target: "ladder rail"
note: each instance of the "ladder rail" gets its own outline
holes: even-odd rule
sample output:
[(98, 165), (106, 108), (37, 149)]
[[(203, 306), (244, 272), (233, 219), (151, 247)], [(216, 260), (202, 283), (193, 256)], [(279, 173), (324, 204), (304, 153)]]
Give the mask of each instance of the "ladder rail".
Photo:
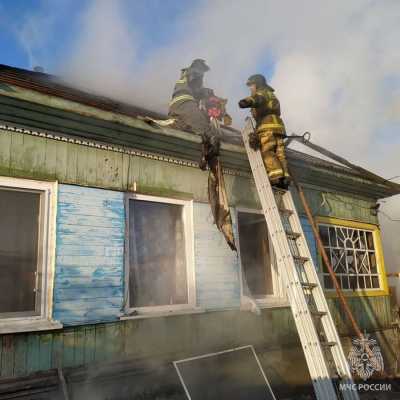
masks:
[[(309, 296), (314, 300), (325, 336), (326, 342), (329, 345), (327, 351), (331, 351), (332, 356), (342, 383), (352, 383), (351, 373), (333, 320), (311, 256), (297, 212), (290, 192), (286, 191), (282, 196), (283, 207), (288, 219), (291, 231), (300, 235), (288, 235), (287, 228), (283, 222), (260, 152), (250, 148), (248, 141), (248, 135), (253, 129), (248, 120), (246, 126), (242, 133), (245, 146), (270, 235), (281, 277), (284, 284), (305, 356), (316, 395), (319, 400), (334, 400), (338, 399), (326, 361), (324, 352), (306, 297), (305, 290), (310, 290)], [(342, 393), (343, 398), (347, 400), (359, 400), (358, 393), (352, 389)], [(304, 282), (309, 282), (308, 289), (305, 288)], [(292, 252), (294, 246), (296, 250), (296, 255)]]
[(297, 329), (301, 333), (300, 337), (314, 387), (318, 399), (331, 400), (337, 400), (335, 390), (329, 376), (329, 372), (325, 362), (323, 351), (317, 336), (311, 315), (309, 311), (303, 290), (295, 290), (295, 286), (300, 286), (300, 282), (296, 273), (296, 266), (292, 257), (285, 230), (282, 223), (275, 199), (260, 153), (254, 151), (249, 147), (248, 140), (248, 131), (251, 125), (247, 124), (247, 130), (244, 131), (244, 141), (248, 154), (265, 216), (277, 258), (278, 265), (284, 265), (282, 276), (285, 282), (286, 290), (293, 313)]
[[(313, 290), (314, 299), (318, 310), (327, 311), (327, 314), (321, 318), (327, 342), (335, 342), (338, 344), (331, 349), (339, 375), (343, 383), (353, 383), (351, 371), (341, 344), (340, 338), (331, 314), (329, 311), (329, 306), (320, 283)], [(312, 260), (312, 256), (307, 243), (301, 223), (300, 218), (296, 212), (291, 215), (293, 223), (293, 228), (303, 235), (297, 240), (300, 242), (298, 245), (300, 252), (310, 260), (305, 267), (306, 274), (310, 282), (317, 283), (319, 282), (319, 276)], [(291, 194), (289, 191), (285, 199), (288, 203), (288, 207), (295, 210), (295, 205)], [(351, 399), (358, 400), (359, 397), (356, 391), (348, 391), (355, 394)]]

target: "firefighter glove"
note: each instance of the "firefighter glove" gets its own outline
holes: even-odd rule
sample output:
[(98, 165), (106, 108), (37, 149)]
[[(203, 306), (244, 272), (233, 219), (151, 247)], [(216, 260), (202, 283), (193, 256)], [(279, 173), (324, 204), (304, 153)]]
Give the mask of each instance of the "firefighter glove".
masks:
[(241, 100), (240, 99), (239, 104), (238, 102), (240, 108), (248, 108), (252, 106), (252, 102), (249, 98), (245, 98)]
[(254, 150), (256, 150), (260, 149), (261, 145), (260, 139), (257, 133), (255, 132), (253, 132), (249, 134), (249, 143), (250, 147)]

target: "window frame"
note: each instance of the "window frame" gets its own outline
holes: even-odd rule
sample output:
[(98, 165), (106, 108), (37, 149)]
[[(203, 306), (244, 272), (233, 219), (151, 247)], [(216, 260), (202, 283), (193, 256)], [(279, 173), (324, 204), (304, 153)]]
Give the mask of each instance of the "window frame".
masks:
[[(195, 272), (194, 249), (193, 209), (193, 200), (187, 200), (142, 194), (133, 193), (126, 193), (125, 198), (125, 260), (124, 264), (125, 270), (124, 310), (125, 316), (132, 316), (169, 313), (196, 310), (196, 287)], [(130, 307), (129, 286), (130, 264), (130, 247), (129, 242), (130, 238), (129, 223), (130, 219), (129, 210), (129, 201), (147, 201), (168, 204), (183, 205), (183, 221), (185, 242), (186, 268), (188, 299), (188, 304), (163, 305), (157, 306)]]
[(255, 302), (258, 306), (263, 308), (287, 306), (288, 305), (288, 301), (284, 293), (284, 287), (277, 266), (275, 253), (273, 249), (273, 245), (270, 236), (269, 239), (269, 245), (271, 264), (272, 288), (273, 294), (267, 295), (261, 298), (250, 297), (244, 293), (243, 276), (244, 275), (240, 248), (239, 219), (239, 213), (248, 213), (264, 215), (263, 210), (243, 207), (236, 207), (235, 212), (237, 245), (239, 269), (240, 291), (241, 307), (248, 307), (249, 300)]
[(40, 290), (40, 311), (39, 315), (27, 315), (30, 313), (14, 315), (16, 313), (6, 313), (0, 314), (0, 334), (40, 330), (58, 329), (62, 328), (62, 324), (52, 319), (53, 303), (53, 295), (55, 271), (56, 226), (57, 200), (57, 195), (58, 185), (57, 181), (40, 181), (25, 179), (0, 176), (0, 187), (6, 189), (30, 192), (41, 192), (40, 205), (39, 228), (38, 245), (41, 249), (40, 253), (42, 256), (38, 262), (37, 271), (41, 271), (41, 277)]
[[(319, 230), (319, 225), (327, 225), (340, 226), (348, 228), (352, 228), (371, 232), (373, 237), (377, 267), (377, 272), (379, 279), (380, 288), (372, 289), (374, 288), (360, 289), (342, 289), (343, 294), (348, 297), (354, 297), (365, 296), (369, 297), (380, 296), (384, 296), (389, 294), (389, 290), (384, 259), (383, 250), (379, 225), (330, 217), (316, 217), (316, 222)], [(322, 287), (327, 297), (337, 297), (336, 289), (325, 289), (323, 281), (322, 265), (323, 261), (319, 249), (317, 248), (319, 267), (319, 271), (318, 273)]]

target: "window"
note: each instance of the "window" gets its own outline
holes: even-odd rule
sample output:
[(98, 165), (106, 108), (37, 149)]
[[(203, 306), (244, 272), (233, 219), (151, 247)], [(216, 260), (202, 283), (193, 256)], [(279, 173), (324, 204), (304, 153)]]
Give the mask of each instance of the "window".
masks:
[[(30, 324), (43, 321), (51, 321), (51, 298), (54, 267), (54, 237), (55, 215), (56, 183), (39, 182), (28, 180), (0, 177), (0, 323), (0, 333), (12, 331), (24, 330), (21, 322)], [(42, 324), (42, 328), (50, 329), (50, 325)]]
[(128, 242), (127, 267), (127, 310), (152, 311), (173, 310), (195, 306), (194, 287), (192, 211), (192, 201), (186, 201), (166, 199), (154, 197), (129, 194), (127, 200)]
[(239, 237), (239, 243), (242, 277), (242, 289), (243, 295), (248, 296), (257, 300), (261, 300), (274, 294), (274, 290), (271, 253), (273, 254), (270, 242), (268, 236), (268, 231), (263, 213), (252, 211), (242, 211), (238, 210), (237, 216)]
[[(336, 275), (341, 288), (345, 290), (369, 290), (374, 291), (383, 289), (380, 273), (381, 267), (381, 260), (379, 234), (378, 228), (372, 225), (349, 223), (343, 222), (343, 224), (339, 223), (337, 224), (319, 223), (319, 231), (326, 251)], [(333, 289), (332, 281), (324, 264), (322, 262), (322, 278), (325, 289)]]

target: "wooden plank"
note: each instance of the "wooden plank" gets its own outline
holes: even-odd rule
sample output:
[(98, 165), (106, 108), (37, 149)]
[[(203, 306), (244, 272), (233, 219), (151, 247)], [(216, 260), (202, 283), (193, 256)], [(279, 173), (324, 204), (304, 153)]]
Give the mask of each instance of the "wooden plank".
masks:
[(21, 376), (27, 374), (27, 366), (28, 344), (28, 335), (25, 334), (15, 335), (15, 350), (14, 373), (15, 376)]
[(96, 329), (95, 326), (89, 326), (84, 328), (84, 352), (83, 350), (85, 364), (90, 364), (94, 362), (95, 360), (95, 347), (96, 343), (95, 338)]
[(112, 323), (105, 325), (105, 349), (104, 347), (105, 358), (109, 361), (118, 359), (122, 357), (124, 348), (122, 340), (123, 338), (121, 327), (122, 327), (122, 323)]
[(75, 343), (75, 335), (73, 330), (68, 330), (63, 333), (63, 367), (70, 367), (75, 366), (75, 353), (74, 349)]
[(57, 274), (56, 280), (56, 284), (57, 288), (62, 289), (80, 289), (89, 287), (94, 288), (121, 287), (123, 283), (123, 278), (121, 273), (117, 274), (119, 275), (111, 276), (107, 275), (99, 278), (89, 276), (69, 277), (61, 277)]
[(102, 216), (84, 215), (71, 212), (71, 210), (64, 207), (59, 207), (59, 221), (66, 225), (90, 226), (94, 227), (109, 228), (117, 228), (124, 229), (124, 221), (120, 218)]
[(19, 176), (23, 170), (24, 160), (23, 144), (24, 142), (24, 135), (16, 133), (13, 133), (11, 137), (10, 154), (10, 176)]
[(101, 278), (107, 276), (120, 276), (122, 273), (120, 266), (90, 265), (86, 266), (83, 270), (81, 267), (72, 265), (65, 265), (57, 264), (57, 273), (56, 275), (64, 277), (86, 277)]
[(96, 185), (97, 173), (96, 169), (97, 161), (96, 162), (97, 156), (97, 149), (90, 147), (88, 147), (87, 158), (87, 162), (86, 181), (88, 186), (94, 186)]
[(56, 150), (56, 173), (57, 179), (61, 182), (65, 182), (67, 178), (68, 158), (68, 151), (70, 144), (63, 142), (58, 142), (58, 144)]
[(45, 157), (46, 139), (27, 135), (24, 136), (23, 155), (23, 170), (27, 173), (34, 178), (39, 178), (47, 175), (47, 171), (45, 167)]
[[(208, 308), (223, 308), (238, 307), (240, 303), (239, 265), (236, 253), (232, 252), (226, 244), (222, 236), (212, 221), (208, 204), (201, 204), (195, 203), (193, 209), (194, 231), (195, 264), (197, 300), (198, 305)], [(214, 277), (217, 270), (219, 275), (217, 281)]]
[(47, 176), (51, 179), (52, 179), (56, 180), (57, 176), (57, 149), (59, 145), (59, 142), (50, 139), (46, 139), (45, 152), (45, 172)]
[(119, 320), (118, 319), (121, 314), (121, 309), (123, 301), (122, 295), (121, 297), (97, 299), (83, 299), (71, 300), (58, 302), (56, 301), (54, 305), (54, 318), (63, 322), (64, 325), (73, 325), (94, 323)]
[(95, 335), (95, 360), (96, 362), (100, 362), (106, 360), (107, 355), (106, 354), (106, 344), (107, 346), (106, 339), (106, 331), (105, 326), (106, 325), (102, 324), (96, 326)]
[(63, 350), (64, 342), (63, 344), (64, 339), (63, 334), (62, 332), (53, 333), (52, 355), (51, 360), (51, 368), (54, 369), (59, 367), (63, 367)]
[(96, 182), (96, 186), (102, 186), (110, 188), (120, 188), (122, 184), (123, 170), (122, 157), (121, 153), (114, 152), (103, 150), (98, 150), (96, 158), (96, 171), (97, 177)]
[(10, 155), (11, 147), (11, 134), (10, 132), (0, 131), (0, 174), (4, 175), (8, 175), (10, 171), (10, 161), (11, 153)]
[(77, 164), (78, 149), (79, 145), (69, 144), (67, 154), (67, 168), (65, 180), (67, 182), (75, 183), (77, 180)]
[(78, 146), (77, 149), (77, 169), (76, 178), (78, 182), (82, 185), (87, 185), (87, 181), (88, 163), (88, 159), (87, 155), (89, 150), (89, 147), (85, 146)]
[(118, 297), (123, 295), (123, 291), (121, 286), (117, 286), (115, 287), (93, 287), (73, 288), (69, 288), (65, 289), (61, 288), (58, 288), (57, 293), (56, 302), (59, 303), (68, 300), (73, 300), (77, 299), (81, 300), (86, 299), (102, 299), (113, 298)]
[(52, 352), (52, 334), (43, 334), (39, 335), (39, 369), (42, 370), (47, 370), (51, 368)]
[(83, 248), (81, 246), (64, 244), (59, 250), (58, 253), (59, 256), (74, 256), (81, 255), (79, 256), (116, 257), (121, 257), (123, 254), (123, 247), (119, 245), (117, 246), (92, 245), (88, 245)]
[(3, 336), (1, 365), (1, 377), (12, 377), (14, 373), (14, 358), (15, 354), (14, 341), (14, 337), (12, 334)]
[(39, 362), (39, 335), (34, 333), (32, 333), (28, 335), (28, 344), (27, 365), (27, 373), (29, 374), (33, 372), (35, 372), (39, 370), (40, 363)]
[(77, 327), (74, 332), (75, 336), (75, 342), (74, 346), (75, 356), (75, 364), (76, 366), (80, 366), (84, 364), (85, 362), (84, 346), (85, 344), (85, 329), (82, 327)]
[(57, 263), (64, 265), (72, 265), (79, 266), (83, 268), (88, 265), (93, 265), (114, 266), (123, 266), (123, 256), (113, 257), (98, 256), (84, 255), (86, 256), (79, 255), (75, 256), (57, 255)]
[(60, 194), (64, 195), (68, 203), (68, 199), (71, 201), (78, 201), (79, 203), (94, 204), (98, 206), (103, 206), (107, 207), (110, 201), (118, 201), (123, 202), (123, 193), (117, 191), (79, 186), (66, 185), (64, 184), (59, 186)]

